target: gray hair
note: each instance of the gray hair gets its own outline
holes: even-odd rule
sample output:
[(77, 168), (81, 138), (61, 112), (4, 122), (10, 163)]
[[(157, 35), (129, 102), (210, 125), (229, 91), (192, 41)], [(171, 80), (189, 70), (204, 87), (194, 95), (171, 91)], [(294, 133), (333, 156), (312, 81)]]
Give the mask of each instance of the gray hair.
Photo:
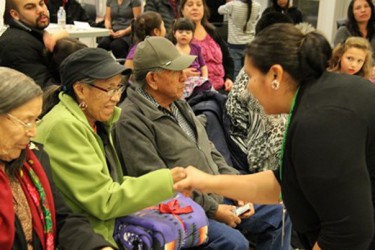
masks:
[(16, 70), (4, 67), (0, 67), (0, 114), (5, 114), (16, 108), (21, 106), (35, 97), (42, 96), (43, 92), (39, 85), (36, 84), (31, 78)]
[(165, 69), (157, 67), (155, 68), (140, 70), (133, 70), (133, 74), (135, 82), (136, 87), (141, 87), (143, 88), (146, 84), (146, 77), (149, 72), (153, 72), (154, 73), (159, 72), (165, 70)]

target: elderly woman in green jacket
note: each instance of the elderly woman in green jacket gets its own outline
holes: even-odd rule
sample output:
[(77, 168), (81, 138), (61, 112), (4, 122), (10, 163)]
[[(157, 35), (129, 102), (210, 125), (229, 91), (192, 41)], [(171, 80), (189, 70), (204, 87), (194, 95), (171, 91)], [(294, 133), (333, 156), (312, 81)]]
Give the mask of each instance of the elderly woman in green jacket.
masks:
[(112, 144), (111, 131), (113, 123), (117, 121), (121, 110), (116, 106), (124, 89), (122, 74), (129, 74), (129, 70), (115, 62), (111, 56), (104, 50), (97, 48), (86, 48), (73, 53), (63, 61), (60, 67), (60, 71), (63, 84), (54, 95), (58, 98), (58, 104), (44, 116), (38, 128), (38, 136), (36, 140), (43, 144), (50, 156), (54, 179), (68, 204), (74, 211), (87, 214), (91, 224), (95, 231), (103, 235), (105, 239), (114, 244), (113, 233), (116, 218), (127, 215), (172, 197), (174, 193), (173, 186), (174, 182), (184, 177), (184, 170), (180, 168), (159, 170), (138, 178), (124, 177), (123, 172)]

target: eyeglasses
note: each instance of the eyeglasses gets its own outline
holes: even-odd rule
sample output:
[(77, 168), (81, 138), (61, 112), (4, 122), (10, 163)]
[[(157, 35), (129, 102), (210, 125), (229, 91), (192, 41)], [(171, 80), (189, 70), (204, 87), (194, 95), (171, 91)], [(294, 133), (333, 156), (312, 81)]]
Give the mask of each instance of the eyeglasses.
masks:
[(112, 97), (117, 94), (122, 94), (124, 91), (126, 87), (125, 85), (120, 85), (120, 87), (112, 89), (108, 89), (102, 88), (92, 84), (88, 84), (91, 86), (106, 93), (109, 97)]
[(33, 126), (35, 126), (41, 122), (41, 120), (39, 119), (37, 119), (33, 122), (27, 122), (27, 123), (8, 113), (7, 114), (7, 115), (10, 119), (19, 124), (23, 126), (26, 131), (27, 131), (33, 128)]

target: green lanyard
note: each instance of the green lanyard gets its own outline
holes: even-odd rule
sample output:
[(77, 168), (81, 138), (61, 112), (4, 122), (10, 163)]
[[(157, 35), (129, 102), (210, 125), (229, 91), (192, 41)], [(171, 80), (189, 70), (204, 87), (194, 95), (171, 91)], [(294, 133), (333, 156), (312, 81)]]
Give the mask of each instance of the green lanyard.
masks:
[[(299, 87), (298, 87), (293, 98), (289, 114), (287, 122), (285, 131), (283, 137), (282, 145), (279, 158), (279, 171), (280, 183), (282, 180), (282, 169), (284, 153), (285, 153), (286, 140), (292, 117), (293, 112), (295, 107), (295, 104), (299, 90)], [(282, 201), (282, 194), (280, 191), (280, 201)]]

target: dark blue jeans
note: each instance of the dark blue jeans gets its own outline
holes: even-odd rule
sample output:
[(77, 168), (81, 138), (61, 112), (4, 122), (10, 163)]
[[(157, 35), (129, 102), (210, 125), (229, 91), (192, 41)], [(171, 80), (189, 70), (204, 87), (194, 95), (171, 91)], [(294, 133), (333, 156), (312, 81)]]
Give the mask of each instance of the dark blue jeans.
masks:
[(236, 79), (237, 75), (244, 65), (245, 52), (245, 48), (238, 48), (228, 47), (230, 54), (233, 59), (234, 65), (234, 79)]
[(247, 219), (242, 220), (241, 224), (236, 228), (240, 229), (243, 233), (249, 233), (257, 236), (256, 247), (257, 250), (289, 250), (291, 245), (291, 233), (292, 227), (290, 219), (287, 213), (285, 217), (284, 230), (284, 240), (282, 240), (282, 205), (254, 205), (255, 214)]
[[(282, 205), (254, 205), (255, 210), (255, 214), (247, 219), (243, 220), (236, 229), (230, 227), (223, 223), (210, 219), (209, 218), (208, 233), (208, 242), (198, 249), (222, 250), (220, 249), (236, 250), (236, 249), (240, 250), (249, 249), (249, 243), (242, 233), (249, 233), (256, 236), (256, 250), (290, 250), (291, 228), (291, 223), (288, 215), (286, 214), (284, 232), (284, 241), (282, 242)], [(232, 202), (226, 199), (226, 203), (230, 203)]]
[(225, 224), (209, 218), (208, 223), (208, 242), (200, 247), (194, 249), (220, 250), (249, 250), (249, 242), (239, 230), (230, 227)]

